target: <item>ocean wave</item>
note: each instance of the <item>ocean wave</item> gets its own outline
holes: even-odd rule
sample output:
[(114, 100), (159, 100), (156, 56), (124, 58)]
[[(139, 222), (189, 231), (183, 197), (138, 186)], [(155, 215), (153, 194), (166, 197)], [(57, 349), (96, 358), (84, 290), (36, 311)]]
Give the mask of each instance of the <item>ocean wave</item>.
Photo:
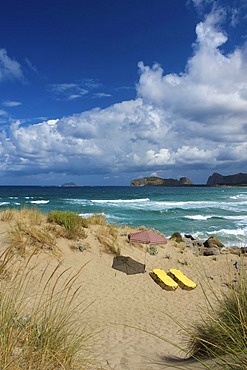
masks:
[(230, 196), (229, 197), (229, 198), (234, 200), (239, 199), (247, 199), (247, 194), (245, 193), (241, 193), (236, 195)]
[(9, 205), (11, 203), (9, 202), (0, 202), (0, 206)]
[(240, 212), (244, 209), (245, 210), (247, 205), (247, 201), (243, 202), (243, 201), (236, 202), (204, 201), (150, 201), (149, 204), (149, 210), (156, 210), (177, 209), (188, 210), (193, 209), (191, 210), (200, 209), (215, 209), (219, 210), (228, 211)]
[(119, 199), (99, 200), (91, 200), (92, 203), (101, 204), (105, 204), (109, 203), (113, 204), (117, 204), (140, 203), (145, 203), (150, 201), (150, 199), (148, 198), (141, 198), (139, 199)]
[(183, 217), (185, 218), (195, 220), (207, 220), (213, 217), (214, 216), (210, 216), (196, 215), (187, 216), (189, 215)]
[(46, 204), (50, 202), (49, 200), (32, 200), (34, 201), (30, 201), (30, 203), (35, 204)]
[(187, 219), (197, 220), (201, 220), (216, 219), (229, 220), (238, 222), (245, 223), (247, 224), (247, 215), (219, 215), (221, 216), (215, 215), (187, 215), (183, 217)]
[(213, 235), (217, 237), (226, 247), (233, 246), (238, 246), (240, 247), (246, 245), (246, 239), (247, 227), (243, 227), (245, 228), (237, 228), (231, 229), (233, 228), (226, 229), (226, 228), (210, 230), (211, 231), (200, 231), (194, 232), (192, 233), (195, 238), (203, 242), (208, 238)]
[(88, 218), (93, 216), (97, 214), (98, 215), (107, 216), (103, 213), (80, 213), (79, 216), (83, 218)]

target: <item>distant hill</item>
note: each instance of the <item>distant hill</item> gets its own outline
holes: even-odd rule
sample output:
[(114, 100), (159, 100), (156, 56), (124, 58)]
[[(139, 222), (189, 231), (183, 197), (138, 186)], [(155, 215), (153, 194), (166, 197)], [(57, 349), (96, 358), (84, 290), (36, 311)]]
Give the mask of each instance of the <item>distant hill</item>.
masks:
[(187, 178), (186, 177), (182, 177), (178, 180), (170, 178), (169, 179), (165, 179), (158, 177), (153, 176), (149, 177), (145, 177), (141, 179), (133, 179), (131, 182), (131, 186), (140, 186), (138, 187), (145, 186), (184, 186), (193, 185), (191, 181)]
[(247, 173), (241, 173), (230, 175), (224, 176), (217, 173), (213, 173), (213, 175), (209, 176), (206, 186), (237, 186), (246, 185), (247, 187)]

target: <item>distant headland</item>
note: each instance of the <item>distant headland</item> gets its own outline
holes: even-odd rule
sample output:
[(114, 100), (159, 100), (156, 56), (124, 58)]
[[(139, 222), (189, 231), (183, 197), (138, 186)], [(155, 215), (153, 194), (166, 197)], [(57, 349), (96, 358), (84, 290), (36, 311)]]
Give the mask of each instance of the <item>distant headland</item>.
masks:
[(210, 186), (208, 187), (215, 186), (247, 186), (247, 173), (241, 173), (230, 175), (224, 176), (217, 173), (213, 173), (208, 179), (206, 184), (193, 184), (189, 178), (185, 177), (181, 177), (179, 180), (171, 178), (166, 179), (154, 176), (146, 177), (132, 180), (130, 185), (134, 187), (153, 186), (173, 186), (171, 187), (178, 186)]

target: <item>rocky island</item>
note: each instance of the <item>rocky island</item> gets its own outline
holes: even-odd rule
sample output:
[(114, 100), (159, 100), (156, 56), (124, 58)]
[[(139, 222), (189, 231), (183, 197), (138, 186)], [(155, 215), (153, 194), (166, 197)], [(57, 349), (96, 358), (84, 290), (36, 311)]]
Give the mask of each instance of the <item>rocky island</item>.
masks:
[(151, 176), (137, 179), (133, 179), (129, 185), (139, 187), (148, 186), (172, 186), (170, 187), (179, 186), (206, 186), (210, 187), (219, 186), (247, 186), (247, 173), (239, 173), (231, 175), (227, 175), (225, 176), (218, 173), (214, 173), (210, 176), (209, 176), (206, 184), (199, 184), (195, 185), (189, 178), (185, 177), (181, 177), (179, 180), (171, 178), (166, 179), (154, 176)]
[(131, 186), (137, 186), (141, 187), (142, 186), (184, 186), (193, 185), (193, 183), (186, 177), (182, 177), (178, 180), (170, 178), (169, 179), (165, 179), (158, 177), (152, 176), (150, 177), (146, 177), (139, 179), (133, 179), (131, 182)]
[(230, 175), (225, 176), (221, 175), (218, 173), (212, 173), (214, 174), (210, 176), (207, 181), (207, 186), (247, 186), (247, 173), (241, 173)]

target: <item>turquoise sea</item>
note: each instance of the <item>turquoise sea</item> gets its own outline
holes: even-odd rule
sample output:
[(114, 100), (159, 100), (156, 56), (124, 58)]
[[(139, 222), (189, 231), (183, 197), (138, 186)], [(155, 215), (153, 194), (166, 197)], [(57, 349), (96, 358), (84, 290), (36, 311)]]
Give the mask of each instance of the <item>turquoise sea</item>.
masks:
[(247, 188), (184, 187), (82, 187), (69, 188), (63, 187), (27, 187), (1, 186), (0, 191), (0, 210), (11, 207), (19, 209), (23, 207), (36, 207), (45, 213), (55, 209), (60, 210), (69, 210), (85, 216), (95, 213), (105, 214), (108, 222), (120, 225), (141, 226), (152, 227), (164, 233), (167, 237), (176, 231), (187, 234), (191, 234), (196, 238), (203, 241), (211, 235), (215, 235), (226, 245), (247, 246)]

